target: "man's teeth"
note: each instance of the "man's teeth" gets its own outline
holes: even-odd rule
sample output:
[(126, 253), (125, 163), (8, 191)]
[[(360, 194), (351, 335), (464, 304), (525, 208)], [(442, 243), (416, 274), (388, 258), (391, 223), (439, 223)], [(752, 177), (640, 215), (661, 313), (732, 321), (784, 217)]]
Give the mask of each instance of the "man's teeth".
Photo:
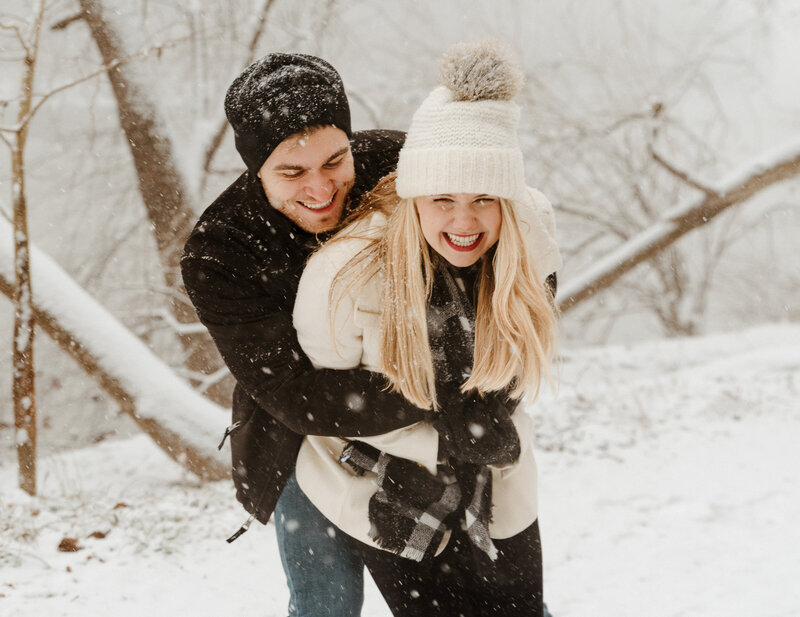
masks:
[(303, 206), (309, 209), (314, 210), (320, 210), (325, 208), (329, 206), (334, 198), (336, 193), (333, 193), (330, 198), (326, 202), (322, 203), (317, 203), (301, 202)]
[(447, 238), (454, 244), (458, 246), (465, 247), (470, 246), (476, 242), (480, 236), (480, 233), (474, 234), (468, 236), (464, 236), (451, 234), (446, 232)]

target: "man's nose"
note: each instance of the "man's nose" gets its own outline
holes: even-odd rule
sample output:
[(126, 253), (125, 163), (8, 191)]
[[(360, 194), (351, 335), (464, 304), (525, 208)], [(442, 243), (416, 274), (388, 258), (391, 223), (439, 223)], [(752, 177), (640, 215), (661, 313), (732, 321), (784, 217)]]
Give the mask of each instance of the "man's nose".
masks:
[(325, 202), (330, 198), (335, 188), (334, 182), (324, 173), (309, 174), (305, 188), (305, 192), (313, 199), (318, 202)]

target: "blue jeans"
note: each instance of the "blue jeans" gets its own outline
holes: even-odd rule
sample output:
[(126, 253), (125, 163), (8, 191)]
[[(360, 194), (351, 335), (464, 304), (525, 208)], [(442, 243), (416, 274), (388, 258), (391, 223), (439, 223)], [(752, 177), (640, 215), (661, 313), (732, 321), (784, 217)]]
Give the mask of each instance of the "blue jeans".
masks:
[(363, 601), (363, 577), (364, 565), (357, 545), (325, 518), (303, 493), (293, 473), (276, 504), (274, 517), (279, 550), (290, 593), (288, 617), (360, 617)]

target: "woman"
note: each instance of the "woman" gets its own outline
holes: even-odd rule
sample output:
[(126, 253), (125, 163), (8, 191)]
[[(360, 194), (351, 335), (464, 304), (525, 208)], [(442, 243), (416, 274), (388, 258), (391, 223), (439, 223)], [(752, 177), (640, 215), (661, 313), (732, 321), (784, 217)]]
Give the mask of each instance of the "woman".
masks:
[[(541, 566), (536, 497), (536, 466), (530, 447), (530, 417), (515, 409), (522, 396), (536, 394), (553, 352), (556, 317), (543, 279), (560, 265), (546, 198), (525, 186), (521, 154), (515, 134), (520, 111), (512, 101), (521, 84), (521, 75), (500, 45), (485, 42), (457, 47), (443, 60), (443, 86), (433, 91), (414, 115), (395, 176), (384, 179), (368, 198), (355, 220), (311, 258), (300, 282), (294, 317), (300, 343), (315, 365), (338, 369), (362, 365), (385, 374), (390, 385), (418, 406), (433, 410), (433, 420), (354, 443), (327, 437), (306, 437), (297, 460), (297, 481), (310, 500), (337, 527), (359, 542), (365, 562), (394, 615), (542, 615)], [(449, 402), (465, 394), (495, 401), (460, 416)], [(357, 413), (381, 413), (358, 408), (357, 399), (351, 404)]]

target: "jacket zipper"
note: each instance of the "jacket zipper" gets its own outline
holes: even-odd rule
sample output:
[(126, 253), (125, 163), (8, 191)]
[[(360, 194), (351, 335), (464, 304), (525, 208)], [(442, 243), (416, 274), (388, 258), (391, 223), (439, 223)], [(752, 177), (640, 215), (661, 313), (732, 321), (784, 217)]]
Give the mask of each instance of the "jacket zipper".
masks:
[(230, 435), (238, 430), (244, 423), (240, 420), (235, 422), (231, 425), (226, 428), (223, 436), (221, 441), (218, 446), (218, 450), (222, 450), (223, 447), (226, 440)]

